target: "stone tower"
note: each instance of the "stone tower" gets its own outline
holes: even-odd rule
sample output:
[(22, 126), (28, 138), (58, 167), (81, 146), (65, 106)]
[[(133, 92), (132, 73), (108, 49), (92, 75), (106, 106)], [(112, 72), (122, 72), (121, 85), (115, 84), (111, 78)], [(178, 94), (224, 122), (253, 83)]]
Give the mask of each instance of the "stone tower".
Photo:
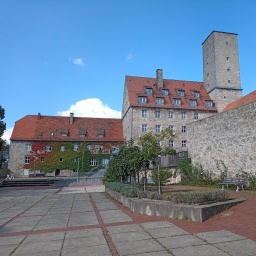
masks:
[(237, 34), (215, 31), (213, 31), (206, 39), (202, 44), (203, 48), (203, 63), (204, 81), (204, 85), (219, 112), (222, 112), (225, 107), (230, 103), (242, 97), (242, 91), (240, 81), (240, 75), (238, 55), (238, 51)]

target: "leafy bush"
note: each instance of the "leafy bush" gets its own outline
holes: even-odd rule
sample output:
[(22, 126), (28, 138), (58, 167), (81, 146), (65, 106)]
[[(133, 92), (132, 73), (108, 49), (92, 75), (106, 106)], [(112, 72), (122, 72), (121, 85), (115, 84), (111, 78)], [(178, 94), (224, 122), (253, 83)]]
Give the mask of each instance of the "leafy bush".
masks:
[(147, 191), (139, 191), (138, 190), (137, 195), (139, 199), (143, 198), (147, 198)]
[(228, 194), (226, 191), (220, 190), (213, 190), (215, 191), (197, 192), (176, 192), (171, 194), (167, 199), (175, 203), (192, 204), (202, 204), (216, 202), (224, 201), (228, 199)]
[[(165, 168), (160, 168), (159, 171), (160, 181), (162, 185), (164, 185), (168, 182), (169, 178), (171, 178), (173, 174), (172, 173), (169, 169)], [(152, 172), (152, 178), (154, 183), (157, 184), (158, 184), (158, 168), (154, 168)]]
[(137, 197), (138, 192), (139, 190), (135, 188), (123, 187), (120, 193), (125, 196), (127, 197), (131, 197), (132, 198)]
[(125, 185), (124, 183), (120, 182), (110, 182), (106, 184), (107, 188), (109, 188), (111, 190), (118, 192), (122, 191), (121, 190)]
[(165, 197), (157, 192), (151, 192), (147, 191), (147, 197), (148, 199), (157, 200), (164, 200), (165, 198)]

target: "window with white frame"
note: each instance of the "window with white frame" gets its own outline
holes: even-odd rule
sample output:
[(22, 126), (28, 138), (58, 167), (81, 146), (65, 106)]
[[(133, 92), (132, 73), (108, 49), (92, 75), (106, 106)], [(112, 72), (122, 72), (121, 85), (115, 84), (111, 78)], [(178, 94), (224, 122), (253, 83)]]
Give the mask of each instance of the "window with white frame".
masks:
[(189, 100), (189, 105), (192, 107), (197, 107), (197, 101), (195, 100)]
[(182, 126), (182, 133), (186, 133), (186, 126)]
[(138, 97), (138, 103), (142, 104), (146, 104), (147, 102), (147, 98), (145, 97)]
[(155, 127), (156, 131), (156, 133), (160, 133), (161, 131), (161, 126), (160, 125), (156, 125)]
[(63, 158), (59, 158), (59, 161), (62, 162), (63, 160)]
[(145, 91), (146, 95), (152, 95), (153, 91), (151, 88), (146, 88)]
[(142, 110), (142, 118), (146, 118), (148, 113), (147, 110)]
[(103, 145), (99, 145), (99, 150), (102, 151), (103, 151), (104, 148)]
[(87, 149), (90, 150), (92, 149), (92, 147), (89, 143), (89, 145), (87, 145)]
[(205, 101), (205, 107), (207, 108), (211, 108), (213, 106), (213, 102), (211, 101)]
[(30, 157), (29, 156), (25, 156), (24, 162), (25, 164), (29, 164), (30, 162)]
[(186, 112), (182, 112), (181, 115), (181, 119), (186, 119)]
[(79, 146), (78, 144), (74, 144), (74, 151), (77, 151)]
[(156, 104), (159, 105), (164, 105), (164, 98), (158, 98), (160, 97), (156, 98)]
[(169, 125), (169, 129), (172, 131), (174, 131), (174, 126), (173, 125)]
[(95, 159), (91, 159), (90, 162), (90, 166), (97, 166), (97, 160)]
[(171, 150), (174, 146), (174, 141), (173, 140), (169, 140), (169, 148), (171, 148)]
[(31, 144), (25, 144), (25, 150), (27, 151), (31, 151)]
[(169, 95), (169, 91), (166, 89), (162, 89), (162, 95), (164, 96), (168, 96)]
[(109, 161), (109, 159), (105, 158), (103, 158), (101, 162), (102, 166), (104, 166), (108, 165)]
[(195, 92), (194, 90), (193, 95), (195, 98), (200, 98), (200, 92), (196, 91)]
[(60, 148), (60, 151), (64, 152), (63, 151), (65, 150), (65, 146), (63, 144)]
[(186, 147), (186, 140), (182, 140), (182, 148)]
[(174, 118), (174, 114), (173, 111), (169, 111), (169, 118), (172, 119)]
[(184, 97), (185, 95), (185, 91), (181, 90), (178, 90), (177, 93), (179, 97)]
[(145, 133), (147, 132), (147, 124), (142, 124), (142, 132)]
[(198, 112), (195, 112), (194, 115), (194, 120), (198, 120), (199, 119), (199, 115)]
[(74, 162), (78, 162), (78, 158), (74, 158)]
[(181, 104), (181, 100), (179, 99), (173, 99), (172, 102), (173, 105), (176, 106), (180, 106)]
[(160, 110), (155, 110), (155, 116), (156, 118), (160, 118)]
[(46, 151), (49, 152), (53, 149), (52, 148), (51, 145), (46, 145)]
[(156, 140), (156, 142), (157, 146), (161, 147), (161, 141), (160, 140)]

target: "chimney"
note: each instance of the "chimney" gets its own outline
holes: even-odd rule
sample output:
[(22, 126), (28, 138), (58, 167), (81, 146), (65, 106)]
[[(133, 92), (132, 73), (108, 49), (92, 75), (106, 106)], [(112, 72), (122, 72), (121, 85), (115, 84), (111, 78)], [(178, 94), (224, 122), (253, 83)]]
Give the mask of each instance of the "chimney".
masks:
[(163, 70), (161, 69), (157, 69), (156, 72), (156, 84), (157, 88), (161, 89), (162, 87), (163, 89)]
[(74, 113), (70, 113), (70, 124), (73, 124), (74, 118)]
[(41, 113), (38, 113), (38, 120), (42, 119), (41, 118)]

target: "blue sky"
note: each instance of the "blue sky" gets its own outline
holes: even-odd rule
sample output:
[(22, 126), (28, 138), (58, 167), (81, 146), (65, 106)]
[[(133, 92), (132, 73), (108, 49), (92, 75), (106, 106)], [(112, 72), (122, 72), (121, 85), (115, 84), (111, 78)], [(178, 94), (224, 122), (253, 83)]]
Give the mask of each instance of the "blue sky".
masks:
[(213, 30), (238, 33), (238, 39), (241, 81), (244, 96), (255, 89), (256, 81), (255, 63), (256, 55), (256, 1), (250, 0), (94, 0), (0, 0), (0, 104), (6, 111), (5, 120), (7, 128), (3, 138), (8, 139), (15, 122), (26, 115), (40, 113), (44, 115), (68, 115), (71, 110), (77, 116), (119, 117), (122, 107), (123, 92), (125, 75), (155, 77), (155, 71), (159, 68), (163, 69), (164, 78), (182, 80), (203, 81), (202, 50), (201, 44)]

